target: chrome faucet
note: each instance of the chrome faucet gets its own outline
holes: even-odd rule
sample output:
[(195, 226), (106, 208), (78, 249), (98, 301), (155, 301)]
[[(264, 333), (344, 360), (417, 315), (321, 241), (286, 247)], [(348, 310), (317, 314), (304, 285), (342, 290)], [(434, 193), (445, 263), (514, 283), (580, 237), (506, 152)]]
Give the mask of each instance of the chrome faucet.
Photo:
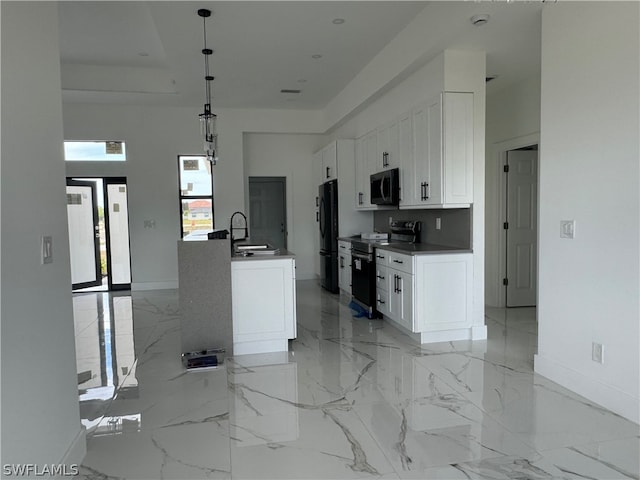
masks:
[[(235, 211), (232, 215), (230, 219), (230, 224), (229, 229), (231, 240), (231, 247), (233, 251), (233, 245), (235, 241), (239, 240), (247, 239), (249, 236), (247, 218), (243, 212), (239, 211)], [(244, 220), (244, 227), (233, 227), (233, 221), (236, 215), (240, 214)], [(244, 237), (241, 239), (240, 238), (236, 240), (233, 234), (233, 230), (244, 229)]]

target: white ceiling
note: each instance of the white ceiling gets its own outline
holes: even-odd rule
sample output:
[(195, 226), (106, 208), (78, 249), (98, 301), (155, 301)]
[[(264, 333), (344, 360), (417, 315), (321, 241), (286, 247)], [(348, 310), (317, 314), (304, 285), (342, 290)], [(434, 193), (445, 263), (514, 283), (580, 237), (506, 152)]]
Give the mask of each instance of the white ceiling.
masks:
[[(487, 75), (499, 75), (488, 87), (488, 91), (499, 89), (539, 72), (540, 56), (540, 12), (543, 4), (534, 2), (406, 2), (393, 1), (257, 1), (197, 2), (175, 1), (147, 2), (111, 2), (73, 1), (59, 3), (60, 40), (63, 97), (66, 102), (141, 103), (200, 106), (204, 100), (203, 21), (196, 13), (199, 8), (209, 8), (214, 14), (207, 21), (207, 46), (214, 49), (210, 71), (217, 78), (213, 83), (213, 106), (232, 108), (280, 108), (313, 109), (322, 108), (345, 87), (356, 74), (423, 9), (438, 6), (432, 10), (453, 26), (448, 33), (433, 39), (433, 48), (462, 48), (487, 51)], [(474, 13), (489, 13), (492, 17), (487, 25), (475, 28), (468, 19)], [(280, 89), (301, 89), (301, 94), (281, 94)], [(336, 17), (346, 20), (341, 26), (331, 23)], [(318, 59), (311, 58), (315, 53), (323, 56)]]

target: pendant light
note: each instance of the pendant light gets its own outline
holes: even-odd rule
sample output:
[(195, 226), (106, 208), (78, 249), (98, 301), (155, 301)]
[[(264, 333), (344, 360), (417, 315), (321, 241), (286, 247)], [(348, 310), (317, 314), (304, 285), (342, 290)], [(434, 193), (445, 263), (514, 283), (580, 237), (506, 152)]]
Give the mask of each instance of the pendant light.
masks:
[(199, 9), (197, 13), (203, 20), (203, 27), (204, 47), (201, 52), (204, 56), (205, 90), (205, 101), (203, 113), (199, 114), (201, 134), (204, 142), (204, 150), (209, 161), (214, 165), (217, 163), (217, 141), (216, 122), (217, 116), (211, 112), (211, 84), (214, 79), (210, 74), (209, 69), (209, 58), (212, 54), (214, 50), (207, 48), (206, 19), (211, 16), (211, 11), (207, 9)]

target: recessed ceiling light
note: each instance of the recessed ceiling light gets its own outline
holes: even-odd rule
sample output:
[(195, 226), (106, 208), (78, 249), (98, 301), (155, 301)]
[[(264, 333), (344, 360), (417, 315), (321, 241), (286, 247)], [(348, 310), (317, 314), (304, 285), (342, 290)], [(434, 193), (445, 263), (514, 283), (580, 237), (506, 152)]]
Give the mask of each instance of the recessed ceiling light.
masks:
[(332, 22), (332, 23), (337, 25), (346, 23), (344, 22), (346, 21), (342, 18), (335, 18)]
[(305, 83), (308, 81), (305, 79), (300, 79), (296, 82), (301, 83)]
[(280, 91), (281, 93), (294, 94), (300, 94), (301, 92), (301, 90), (297, 89), (281, 89)]
[(149, 53), (145, 52), (140, 52), (139, 51), (138, 56), (144, 57), (148, 57), (149, 55)]
[(471, 23), (476, 26), (478, 26), (485, 25), (489, 20), (490, 16), (487, 14), (476, 14), (478, 15), (473, 15), (470, 19)]
[(313, 54), (311, 57), (314, 59), (318, 59), (322, 58), (322, 55), (320, 54)]

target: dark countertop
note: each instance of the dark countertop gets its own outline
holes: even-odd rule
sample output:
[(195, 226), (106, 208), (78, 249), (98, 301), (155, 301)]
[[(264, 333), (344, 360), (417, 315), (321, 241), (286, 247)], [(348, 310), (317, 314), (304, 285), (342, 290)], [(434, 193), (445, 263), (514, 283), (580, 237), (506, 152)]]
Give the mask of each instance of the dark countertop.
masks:
[(278, 252), (273, 254), (261, 254), (257, 253), (252, 255), (250, 254), (245, 256), (240, 254), (236, 254), (232, 255), (231, 260), (232, 262), (237, 261), (251, 261), (272, 260), (276, 260), (286, 258), (295, 258), (295, 254), (285, 249), (280, 248)]
[(474, 253), (471, 248), (423, 243), (393, 242), (395, 241), (365, 240), (358, 235), (347, 237), (338, 237), (338, 241), (349, 241), (356, 240), (373, 244), (377, 248), (393, 251), (399, 253), (412, 255), (433, 254), (464, 253)]
[(378, 248), (404, 254), (412, 255), (435, 254), (469, 253), (473, 253), (472, 248), (467, 248), (452, 246), (440, 245), (425, 243), (394, 243), (392, 242), (386, 245), (384, 243), (376, 245), (376, 248)]

